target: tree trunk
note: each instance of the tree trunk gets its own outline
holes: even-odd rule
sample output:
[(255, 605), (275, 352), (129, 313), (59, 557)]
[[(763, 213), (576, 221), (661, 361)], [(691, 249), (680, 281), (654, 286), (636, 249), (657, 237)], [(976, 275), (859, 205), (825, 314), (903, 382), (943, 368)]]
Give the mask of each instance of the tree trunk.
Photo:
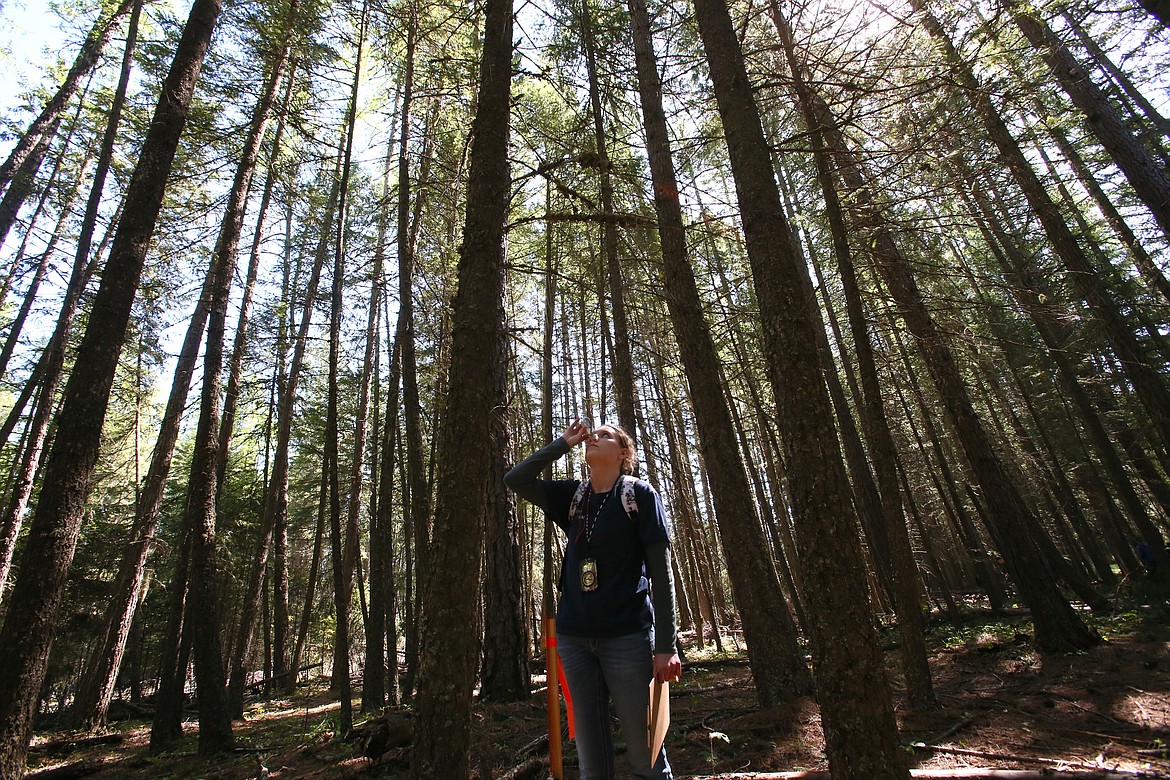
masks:
[[(272, 460), (272, 471), (266, 491), (264, 512), (258, 532), (258, 547), (253, 559), (241, 606), (236, 638), (233, 647), (229, 685), (229, 701), (233, 716), (242, 716), (247, 654), (250, 648), (263, 579), (274, 529), (285, 526), (288, 508), (289, 451), (297, 386), (304, 355), (322, 268), (329, 249), (329, 234), (334, 222), (340, 183), (335, 169), (332, 185), (321, 224), (318, 244), (314, 252), (313, 263), (305, 294), (304, 307), (287, 379), (282, 387), (278, 406), (276, 443)], [(296, 669), (298, 664), (294, 663), (289, 669)], [(336, 163), (340, 166), (340, 154)]]
[[(786, 607), (775, 567), (763, 541), (762, 528), (743, 461), (731, 454), (739, 451), (734, 427), (724, 394), (723, 372), (710, 331), (702, 315), (703, 308), (688, 256), (678, 192), (649, 21), (644, 0), (630, 0), (640, 93), (663, 260), (662, 278), (669, 310), (694, 404), (696, 426), (711, 488), (734, 596), (742, 618), (753, 676), (761, 706), (770, 707), (810, 693), (812, 680), (797, 642), (796, 627)], [(678, 472), (679, 479), (686, 479), (685, 472)]]
[(1043, 282), (1044, 277), (1028, 258), (1026, 253), (999, 224), (978, 182), (968, 174), (969, 197), (978, 226), (989, 234), (988, 243), (994, 249), (997, 245), (1003, 256), (993, 251), (1021, 307), (1029, 316), (1054, 365), (1057, 380), (1077, 411), (1083, 429), (1126, 509), (1139, 525), (1149, 525), (1148, 514), (1144, 503), (1134, 489), (1122, 459), (1114, 443), (1115, 436), (1106, 429), (1102, 416), (1093, 403), (1085, 386), (1093, 381), (1082, 382), (1081, 373), (1071, 359), (1072, 352), (1067, 348), (1068, 328), (1060, 323), (1068, 317), (1054, 307), (1055, 296)]
[[(273, 639), (278, 690), (289, 694), (293, 691), (297, 682), (299, 663), (292, 662), (290, 646), (290, 620), (287, 517), (277, 517), (273, 527), (273, 562), (272, 571), (273, 593)], [(284, 313), (279, 319), (279, 334), (276, 340), (276, 352), (272, 375), (265, 429), (265, 489), (270, 490), (273, 458), (272, 436), (277, 405), (285, 384), (288, 352), (288, 333), (292, 330), (293, 313), (287, 303), (291, 298), (293, 256), (292, 222), (293, 210), (291, 202), (286, 204), (283, 247), (281, 263), (281, 308)]]
[(326, 524), (329, 485), (328, 480), (328, 470), (322, 462), (318, 495), (317, 519), (304, 605), (302, 610), (290, 666), (285, 688), (286, 692), (291, 693), (295, 687), (297, 674), (301, 664), (301, 660), (306, 644), (315, 601), (316, 591), (320, 574)]
[[(1170, 282), (1154, 262), (1149, 253), (1140, 242), (1089, 168), (1085, 160), (1060, 127), (1054, 125), (1046, 129), (1076, 174), (1078, 179), (1120, 240), (1130, 252), (1140, 273), (1151, 291), (1161, 295), (1166, 301), (1170, 303)], [(1038, 110), (1044, 110), (1037, 104)]]
[[(387, 575), (393, 554), (393, 546), (385, 541), (392, 532), (392, 479), (384, 479), (382, 472), (394, 466), (392, 425), (397, 426), (397, 377), (391, 394), (393, 401), (387, 401), (386, 428), (372, 458), (371, 473), (378, 476), (371, 503), (369, 518), (369, 612), (365, 630), (365, 660), (363, 666), (361, 707), (363, 712), (376, 712), (386, 706), (387, 694), (386, 646), (388, 593), (393, 591)], [(391, 160), (394, 146), (393, 137), (387, 147), (382, 186), (382, 201), (378, 219), (378, 234), (373, 262), (370, 310), (367, 325), (367, 347), (377, 350), (379, 313), (382, 298), (386, 237), (389, 221)], [(414, 26), (408, 28), (407, 71), (411, 70)], [(374, 360), (373, 381), (379, 383), (378, 350), (367, 355)], [(379, 433), (376, 405), (374, 426), (375, 436)], [(376, 384), (374, 396), (377, 405), (381, 397)], [(404, 97), (403, 112), (406, 116)], [(406, 147), (400, 146), (400, 154)]]
[(879, 643), (867, 598), (853, 508), (820, 367), (812, 306), (798, 275), (806, 273), (783, 212), (768, 147), (730, 14), (722, 0), (696, 0), (695, 12), (726, 137), (761, 319), (765, 359), (777, 404), (777, 421), (783, 437), (802, 574), (807, 590), (816, 682), (830, 764), (838, 778), (907, 778), (906, 758), (900, 749)]
[[(219, 465), (218, 484), (221, 492), (224, 482), (228, 454), (234, 429), (255, 287), (258, 276), (266, 217), (278, 176), (276, 168), (282, 151), (284, 133), (295, 82), (296, 62), (289, 64), (287, 78), (281, 72), (291, 52), (291, 36), (286, 36), (281, 52), (270, 66), (272, 73), (266, 83), (274, 92), (261, 98), (254, 112), (253, 123), (262, 112), (269, 116), (274, 105), (276, 85), (284, 78), (285, 90), (268, 160), (265, 185), (258, 209), (246, 278), (236, 326), (224, 395), (224, 403), (218, 449), (225, 456)], [(288, 24), (295, 25), (300, 0), (293, 0), (288, 11), (290, 18)], [(245, 151), (251, 148), (250, 144), (245, 144)], [(263, 132), (256, 140), (262, 140)]]
[[(24, 299), (14, 318), (7, 326), (8, 333), (3, 347), (0, 351), (0, 379), (6, 375), (9, 361), (18, 344), (25, 323), (34, 303), (58, 244), (65, 230), (65, 223), (70, 217), (75, 200), (81, 185), (87, 179), (89, 164), (91, 158), (87, 155), (72, 186), (66, 193), (58, 214), (58, 219), (47, 244), (40, 253), (40, 261), (25, 293)], [(62, 158), (59, 157), (57, 166), (49, 178), (45, 191), (45, 195), (38, 205), (38, 210), (44, 205), (50, 193), (60, 196), (58, 180)], [(0, 243), (2, 243), (2, 231), (0, 231)]]
[(221, 9), (220, 0), (195, 0), (161, 93), (165, 98), (159, 102), (128, 188), (125, 214), (117, 233), (64, 396), (56, 436), (45, 467), (45, 481), (56, 488), (41, 495), (29, 530), (22, 571), (14, 589), (12, 605), (0, 631), (0, 776), (16, 776), (23, 770), (32, 720), (44, 675), (58, 611), (63, 595), (98, 453), (107, 402), (143, 264), (162, 202), (166, 184), (204, 56)]
[(185, 524), (191, 539), (191, 562), (187, 626), (191, 634), (198, 702), (200, 756), (214, 755), (230, 749), (234, 743), (226, 689), (226, 678), (220, 628), (219, 575), (216, 550), (218, 435), (220, 424), (220, 401), (227, 308), (235, 256), (233, 241), (221, 227), (220, 238), (209, 269), (210, 290), (207, 337), (204, 351), (203, 388), (189, 481)]
[(339, 189), (331, 300), (327, 398), (324, 457), (329, 483), (329, 504), (335, 619), (331, 688), (338, 692), (340, 703), (339, 732), (344, 739), (348, 736), (353, 724), (349, 653), (349, 613), (352, 579), (348, 564), (351, 559), (350, 547), (357, 541), (347, 527), (343, 537), (342, 521), (339, 447), (340, 443), (338, 370), (340, 358), (340, 341), (344, 286), (348, 189), (352, 168), (352, 155), (363, 49), (365, 40), (369, 1), (363, 3), (359, 26), (353, 78), (345, 130), (346, 143)]
[(150, 737), (150, 750), (157, 752), (172, 746), (182, 738), (182, 711), (188, 661), (187, 652), (191, 633), (185, 630), (186, 605), (190, 557), (190, 535), (184, 530), (180, 536), (179, 550), (174, 574), (169, 585), (170, 597), (170, 609), (164, 637), (159, 670), (159, 684), (154, 697), (155, 708)]
[[(57, 324), (47, 346), (27, 382), (39, 390), (38, 399), (10, 485), (11, 493), (0, 527), (0, 604), (2, 604), (16, 548), (16, 544), (39, 467), (56, 403), (67, 342), (82, 291), (91, 274), (84, 257), (78, 257), (74, 264)], [(74, 190), (61, 214), (61, 218), (48, 245), (42, 253), (42, 261), (26, 295), (24, 304), (11, 326), (10, 338), (1, 362), (6, 363), (10, 346), (14, 347), (25, 317), (31, 309), (39, 284), (62, 231), (75, 194)], [(27, 400), (16, 405), (23, 408)], [(20, 413), (14, 407), (13, 414)]]
[(506, 0), (487, 0), (477, 111), (472, 123), (467, 211), (458, 271), (458, 287), (452, 311), (449, 376), (459, 380), (450, 382), (437, 436), (437, 498), (432, 546), (426, 557), (423, 612), (420, 627), (419, 685), (410, 776), (416, 780), (469, 777), (470, 703), (479, 658), (477, 589), (480, 577), (484, 515), (490, 483), (493, 478), (490, 423), (495, 402), (494, 386), (500, 341), (499, 330), (503, 274), (503, 230), (509, 198), (510, 180), (507, 155), (512, 65), (512, 7)]
[[(253, 113), (249, 135), (243, 149), (217, 243), (216, 257), (221, 268), (210, 267), (177, 362), (171, 392), (132, 532), (123, 556), (115, 597), (107, 606), (101, 640), (94, 646), (75, 701), (72, 718), (75, 725), (100, 725), (104, 723), (131, 623), (138, 602), (136, 595), (140, 590), (168, 475), (200, 342), (209, 311), (209, 303), (214, 294), (213, 285), (225, 283), (216, 277), (224, 264), (233, 265), (243, 220), (246, 198), (279, 74), (271, 81)], [(217, 494), (223, 470), (217, 466)]]
[[(503, 478), (509, 467), (505, 455), (512, 450), (509, 426), (514, 416), (508, 413), (508, 372), (514, 361), (501, 359), (497, 365), (495, 383), (496, 403), (492, 423), (493, 440), (492, 455), (493, 476), (488, 491), (488, 510), (485, 535), (486, 563), (484, 575), (484, 638), (480, 696), (489, 701), (525, 701), (531, 697), (531, 683), (528, 663), (526, 622), (523, 612), (520, 528), (513, 494), (504, 485)], [(510, 339), (501, 320), (499, 331), (502, 340), (498, 347), (501, 358), (507, 355)]]
[(614, 218), (614, 193), (612, 169), (608, 154), (601, 91), (597, 70), (596, 43), (588, 0), (581, 0), (582, 43), (586, 59), (593, 133), (598, 159), (602, 213), (606, 218), (603, 223), (603, 242), (605, 265), (612, 311), (614, 338), (612, 361), (613, 390), (618, 413), (619, 424), (634, 436), (637, 430), (634, 411), (636, 395), (624, 290), (625, 286), (618, 254), (617, 222)]
[(896, 471), (896, 450), (887, 420), (870, 336), (849, 245), (842, 207), (832, 175), (830, 156), (825, 144), (823, 123), (828, 120), (828, 107), (804, 80), (802, 63), (798, 58), (790, 26), (776, 1), (771, 1), (771, 14), (785, 50), (802, 114), (810, 132), (818, 179), (825, 199), (835, 255), (844, 292), (862, 392), (858, 407), (879, 486), (881, 509), (879, 521), (885, 524), (885, 536), (894, 573), (895, 605), (898, 621), (902, 667), (910, 703), (916, 709), (930, 709), (939, 706), (933, 692), (924, 637), (918, 573), (909, 539)]
[[(24, 203), (35, 188), (37, 174), (45, 156), (58, 129), (55, 121), (46, 134), (37, 143), (15, 173), (10, 184), (0, 200), (0, 247), (4, 243), (11, 229), (16, 222), (17, 216)], [(68, 148), (67, 139), (58, 158), (59, 164)], [(84, 107), (84, 91), (78, 110), (79, 115)], [(54, 185), (55, 176), (51, 176), (47, 185), (50, 189)], [(76, 128), (76, 120), (72, 126)]]

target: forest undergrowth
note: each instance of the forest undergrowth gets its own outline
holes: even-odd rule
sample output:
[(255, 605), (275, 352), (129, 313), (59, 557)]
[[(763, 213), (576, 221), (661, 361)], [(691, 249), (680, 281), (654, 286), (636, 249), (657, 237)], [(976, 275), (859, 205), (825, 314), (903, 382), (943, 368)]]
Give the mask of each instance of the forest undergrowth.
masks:
[[(931, 671), (940, 709), (911, 713), (900, 690), (895, 631), (888, 627), (883, 634), (902, 738), (915, 768), (940, 770), (969, 767), (1067, 772), (1105, 770), (1136, 777), (1170, 777), (1170, 604), (1137, 588), (1116, 598), (1113, 614), (1086, 616), (1107, 641), (1091, 652), (1043, 658), (1031, 649), (1031, 623), (1024, 612), (995, 616), (973, 609), (958, 623), (936, 614), (928, 624)], [(150, 719), (125, 718), (100, 735), (39, 730), (29, 757), (29, 777), (172, 778), (273, 778), (406, 777), (410, 758), (409, 711), (403, 708), (360, 720), (348, 740), (337, 735), (337, 701), (319, 677), (292, 697), (251, 700), (245, 721), (236, 725), (237, 751), (214, 759), (199, 758), (193, 710), (183, 743), (173, 751), (157, 754), (148, 751)], [(689, 648), (683, 680), (672, 688), (672, 723), (666, 746), (677, 778), (828, 769), (816, 703), (808, 697), (771, 710), (758, 707), (741, 641), (734, 631), (725, 632), (723, 654)], [(479, 780), (546, 778), (548, 741), (543, 677), (535, 677), (530, 700), (504, 704), (475, 702), (471, 764)], [(571, 743), (565, 742), (565, 777), (577, 779)], [(619, 743), (619, 778), (628, 778), (623, 762)]]

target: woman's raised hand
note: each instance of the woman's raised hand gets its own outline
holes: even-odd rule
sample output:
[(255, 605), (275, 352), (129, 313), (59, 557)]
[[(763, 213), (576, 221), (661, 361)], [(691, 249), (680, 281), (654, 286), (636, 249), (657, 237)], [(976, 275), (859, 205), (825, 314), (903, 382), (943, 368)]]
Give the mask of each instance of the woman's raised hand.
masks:
[(577, 419), (564, 430), (563, 437), (571, 447), (576, 446), (582, 442), (589, 434), (589, 427), (586, 423), (582, 423), (579, 418)]

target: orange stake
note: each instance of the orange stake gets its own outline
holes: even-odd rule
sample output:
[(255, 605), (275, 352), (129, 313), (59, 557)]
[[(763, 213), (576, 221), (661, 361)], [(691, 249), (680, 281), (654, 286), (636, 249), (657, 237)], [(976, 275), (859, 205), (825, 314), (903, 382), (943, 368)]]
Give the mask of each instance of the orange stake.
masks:
[(563, 772), (559, 688), (559, 662), (556, 639), (555, 618), (546, 616), (544, 620), (547, 675), (548, 684), (547, 689), (550, 776), (556, 780), (564, 780)]

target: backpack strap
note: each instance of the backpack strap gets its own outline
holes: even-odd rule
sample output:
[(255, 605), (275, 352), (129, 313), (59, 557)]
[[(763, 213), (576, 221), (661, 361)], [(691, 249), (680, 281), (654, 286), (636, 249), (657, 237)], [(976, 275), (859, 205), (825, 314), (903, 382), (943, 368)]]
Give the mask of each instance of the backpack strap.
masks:
[(572, 498), (568, 512), (569, 526), (571, 530), (576, 524), (578, 513), (583, 513), (585, 510), (583, 504), (589, 492), (589, 482), (586, 480), (582, 480)]
[(635, 489), (638, 480), (631, 476), (622, 474), (619, 478), (621, 484), (619, 489), (622, 506), (627, 516), (632, 522), (636, 522), (638, 517), (638, 508)]

